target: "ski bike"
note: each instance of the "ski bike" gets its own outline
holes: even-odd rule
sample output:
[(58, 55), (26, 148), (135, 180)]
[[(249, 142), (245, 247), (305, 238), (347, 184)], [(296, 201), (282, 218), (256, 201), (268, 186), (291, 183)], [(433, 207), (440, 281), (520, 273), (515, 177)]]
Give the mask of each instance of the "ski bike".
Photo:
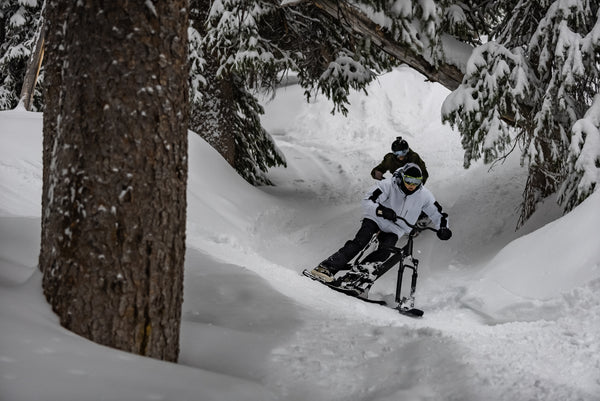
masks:
[[(370, 241), (357, 256), (352, 263), (348, 265), (350, 271), (330, 282), (323, 281), (318, 277), (311, 274), (309, 270), (304, 270), (303, 275), (320, 282), (335, 290), (367, 302), (388, 306), (387, 301), (368, 298), (368, 293), (375, 281), (397, 265), (398, 269), (396, 284), (395, 305), (390, 307), (397, 310), (402, 314), (414, 317), (420, 317), (424, 314), (423, 310), (415, 308), (415, 296), (418, 274), (419, 260), (413, 256), (413, 248), (414, 238), (423, 230), (439, 231), (432, 227), (412, 225), (402, 217), (397, 217), (411, 228), (406, 244), (402, 247), (387, 247), (375, 250), (363, 258), (364, 252), (377, 246), (377, 234), (374, 234)], [(404, 274), (407, 269), (412, 271), (410, 289), (407, 296), (402, 296), (402, 286)]]

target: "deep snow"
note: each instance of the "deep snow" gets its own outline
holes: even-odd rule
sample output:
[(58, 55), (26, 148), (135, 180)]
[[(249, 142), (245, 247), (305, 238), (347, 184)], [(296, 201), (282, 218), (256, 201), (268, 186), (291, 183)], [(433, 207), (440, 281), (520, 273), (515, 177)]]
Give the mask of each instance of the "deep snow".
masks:
[[(265, 101), (264, 123), (286, 156), (289, 168), (275, 168), (268, 174), (276, 187), (251, 188), (198, 136), (190, 132), (187, 245), (180, 364), (162, 362), (103, 347), (62, 329), (43, 297), (37, 263), (40, 224), (42, 115), (20, 111), (0, 112), (0, 400), (416, 400), (600, 400), (600, 243), (596, 229), (600, 226), (600, 196), (598, 192), (564, 218), (552, 200), (547, 201), (524, 227), (515, 232), (520, 197), (526, 173), (514, 155), (492, 169), (478, 164), (464, 171), (458, 134), (440, 123), (439, 108), (448, 91), (406, 68), (399, 68), (371, 86), (370, 95), (353, 94), (349, 118), (330, 114), (331, 104), (322, 99), (306, 105), (300, 87), (281, 88), (274, 101)], [(410, 319), (384, 307), (365, 303), (334, 292), (300, 275), (302, 268), (311, 267), (340, 247), (360, 227), (360, 199), (373, 183), (369, 173), (399, 134), (426, 160), (431, 177), (427, 185), (449, 214), (454, 238), (444, 243), (428, 232), (417, 237), (415, 247), (421, 263), (416, 305), (427, 312), (422, 319)], [(393, 298), (395, 275), (390, 272), (374, 285), (371, 296)]]

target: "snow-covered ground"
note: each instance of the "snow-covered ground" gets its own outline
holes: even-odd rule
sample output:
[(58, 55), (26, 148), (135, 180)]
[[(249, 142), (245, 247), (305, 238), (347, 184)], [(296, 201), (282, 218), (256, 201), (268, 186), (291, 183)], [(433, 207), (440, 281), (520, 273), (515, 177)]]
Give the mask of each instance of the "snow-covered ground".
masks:
[[(204, 141), (190, 132), (187, 246), (180, 362), (175, 364), (145, 358), (100, 346), (63, 329), (43, 298), (37, 265), (40, 226), (42, 115), (20, 111), (0, 112), (0, 400), (284, 400), (288, 401), (365, 400), (493, 400), (600, 401), (600, 253), (600, 196), (598, 192), (564, 218), (555, 204), (548, 200), (525, 226), (515, 232), (520, 197), (526, 173), (515, 154), (489, 171), (489, 166), (477, 165), (464, 171), (459, 135), (440, 123), (439, 109), (447, 91), (403, 67), (372, 84), (369, 96), (354, 94), (348, 118), (330, 114), (333, 105), (322, 99), (306, 105), (299, 87), (282, 88), (273, 102), (266, 102), (265, 124), (286, 156), (289, 168), (275, 168), (268, 174), (276, 186), (255, 188), (242, 181)], [(385, 307), (365, 303), (335, 292), (300, 275), (302, 269), (314, 266), (352, 237), (360, 225), (360, 199), (373, 183), (369, 173), (399, 134), (426, 160), (431, 177), (427, 185), (449, 214), (454, 237), (445, 243), (426, 231), (415, 240), (415, 250), (421, 264), (415, 305), (426, 311), (423, 319), (411, 319)], [(374, 285), (370, 295), (390, 299), (395, 291), (395, 274), (390, 272)]]

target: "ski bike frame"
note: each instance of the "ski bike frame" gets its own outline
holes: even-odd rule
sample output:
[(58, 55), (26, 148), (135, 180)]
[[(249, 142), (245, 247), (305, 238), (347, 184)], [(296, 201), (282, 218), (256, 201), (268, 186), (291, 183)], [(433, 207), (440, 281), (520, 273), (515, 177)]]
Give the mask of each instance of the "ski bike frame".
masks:
[[(390, 270), (394, 265), (398, 264), (398, 272), (396, 286), (395, 302), (398, 304), (396, 308), (401, 312), (411, 311), (411, 314), (421, 316), (424, 312), (414, 309), (414, 304), (417, 280), (418, 278), (418, 268), (419, 260), (413, 257), (413, 246), (414, 238), (418, 232), (426, 230), (437, 232), (438, 230), (431, 227), (418, 228), (417, 226), (411, 224), (402, 217), (398, 217), (410, 228), (412, 229), (408, 236), (407, 242), (402, 248), (394, 247), (387, 247), (373, 251), (391, 252), (391, 255), (372, 272), (376, 275), (376, 279), (380, 277)], [(406, 268), (412, 270), (410, 290), (408, 297), (401, 297), (403, 276)], [(376, 240), (378, 234), (375, 234), (367, 245), (361, 252), (355, 260), (354, 265), (359, 266), (367, 260), (370, 254), (366, 256), (362, 261), (361, 258), (364, 253)]]
[[(412, 230), (409, 234), (407, 243), (405, 245), (401, 250), (402, 257), (400, 261), (397, 280), (395, 300), (398, 304), (398, 308), (414, 308), (414, 304), (417, 280), (418, 276), (418, 268), (419, 260), (413, 257), (413, 245), (414, 237), (419, 230), (423, 231), (427, 229), (436, 232), (438, 231), (431, 227), (425, 227), (421, 229), (407, 222), (404, 218), (400, 217)], [(401, 297), (401, 291), (404, 272), (407, 268), (412, 270), (410, 292), (408, 297)]]

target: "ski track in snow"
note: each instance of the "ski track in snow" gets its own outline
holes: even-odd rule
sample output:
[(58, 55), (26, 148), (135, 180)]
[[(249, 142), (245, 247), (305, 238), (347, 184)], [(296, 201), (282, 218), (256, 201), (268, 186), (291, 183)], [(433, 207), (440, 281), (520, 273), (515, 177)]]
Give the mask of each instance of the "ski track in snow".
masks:
[[(277, 187), (263, 189), (281, 199), (281, 207), (259, 215), (249, 241), (256, 241), (256, 248), (250, 246), (229, 261), (242, 265), (269, 281), (279, 291), (302, 307), (302, 325), (296, 327), (288, 340), (271, 351), (269, 372), (262, 380), (267, 386), (287, 400), (397, 400), (407, 398), (413, 400), (436, 400), (443, 393), (445, 400), (597, 400), (600, 366), (598, 336), (590, 336), (600, 325), (600, 306), (594, 295), (600, 283), (583, 295), (589, 302), (589, 309), (564, 311), (559, 302), (568, 302), (568, 293), (550, 306), (558, 311), (560, 316), (554, 320), (498, 323), (476, 313), (461, 303), (460, 299), (469, 283), (470, 259), (482, 260), (481, 244), (466, 245), (467, 259), (454, 252), (462, 239), (455, 237), (452, 248), (441, 245), (432, 235), (422, 234), (416, 241), (415, 249), (419, 252), (421, 277), (417, 292), (417, 306), (427, 311), (423, 319), (403, 317), (391, 309), (355, 300), (301, 276), (301, 269), (313, 267), (356, 232), (361, 216), (359, 203), (365, 190), (372, 184), (367, 172), (363, 177), (356, 173), (357, 165), (372, 163), (363, 153), (348, 159), (348, 165), (334, 164), (327, 157), (328, 153), (342, 150), (317, 148), (280, 135), (276, 139), (288, 158), (289, 168), (272, 174)], [(373, 287), (372, 295), (392, 297), (395, 287), (395, 275), (392, 270)], [(474, 221), (481, 211), (462, 208), (460, 202), (451, 202), (450, 216), (463, 216), (463, 226)], [(496, 221), (491, 223), (487, 236), (488, 241), (510, 221)], [(485, 188), (485, 180), (468, 183), (470, 194), (493, 190)], [(589, 330), (577, 332), (570, 329), (574, 320), (584, 319)], [(501, 207), (502, 197), (497, 197), (491, 207)], [(273, 234), (288, 232), (288, 237), (270, 235), (269, 229)], [(295, 169), (295, 159), (300, 167), (313, 166), (308, 169)], [(509, 175), (501, 178), (509, 182), (516, 177)], [(425, 260), (438, 265), (426, 267)]]

